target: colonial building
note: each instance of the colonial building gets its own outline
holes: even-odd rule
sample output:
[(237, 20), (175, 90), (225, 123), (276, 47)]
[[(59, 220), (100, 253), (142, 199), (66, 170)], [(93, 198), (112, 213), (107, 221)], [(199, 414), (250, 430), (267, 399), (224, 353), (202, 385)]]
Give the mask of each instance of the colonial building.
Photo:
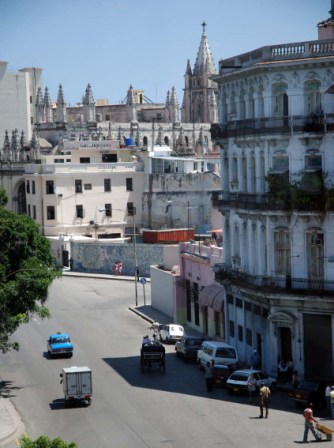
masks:
[(213, 126), (212, 135), (221, 148), (222, 191), (215, 199), (215, 205), (223, 214), (224, 245), (223, 264), (215, 266), (216, 278), (225, 288), (226, 339), (238, 348), (239, 356), (248, 363), (253, 349), (258, 349), (264, 369), (275, 373), (280, 359), (292, 359), (299, 376), (333, 378), (333, 357), (334, 315), (333, 307), (334, 257), (333, 167), (334, 121), (334, 37), (323, 39), (325, 29), (332, 28), (333, 15), (330, 20), (319, 24), (319, 40), (263, 47), (219, 62), (219, 74), (213, 78), (218, 84), (219, 96), (220, 126)]

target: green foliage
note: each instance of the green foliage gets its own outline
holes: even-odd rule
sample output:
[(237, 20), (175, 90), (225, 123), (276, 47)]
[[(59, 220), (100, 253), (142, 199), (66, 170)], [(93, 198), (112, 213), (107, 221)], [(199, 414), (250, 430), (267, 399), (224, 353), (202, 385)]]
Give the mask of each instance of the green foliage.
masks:
[(7, 205), (8, 201), (8, 196), (6, 192), (6, 190), (1, 187), (0, 188), (0, 207), (5, 207)]
[(17, 443), (20, 448), (77, 448), (77, 444), (73, 442), (68, 444), (58, 437), (52, 440), (46, 436), (42, 436), (38, 437), (35, 441), (31, 440), (25, 433), (20, 439)]
[(49, 313), (45, 305), (48, 295), (48, 289), (54, 279), (59, 275), (55, 267), (51, 253), (49, 241), (40, 234), (38, 225), (29, 217), (24, 215), (18, 215), (0, 206), (0, 351), (6, 352), (12, 349), (18, 350), (18, 344), (10, 341), (10, 337), (22, 323), (26, 323), (33, 314), (38, 314), (41, 318), (48, 317)]

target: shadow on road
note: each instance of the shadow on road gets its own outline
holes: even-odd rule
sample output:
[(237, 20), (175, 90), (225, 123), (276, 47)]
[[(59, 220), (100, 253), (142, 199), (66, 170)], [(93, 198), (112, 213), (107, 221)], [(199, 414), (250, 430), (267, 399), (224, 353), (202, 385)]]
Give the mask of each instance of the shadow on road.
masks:
[(16, 386), (13, 385), (13, 381), (5, 381), (5, 380), (0, 382), (0, 396), (4, 398), (12, 398), (16, 396), (13, 392), (13, 391), (22, 389), (22, 387)]

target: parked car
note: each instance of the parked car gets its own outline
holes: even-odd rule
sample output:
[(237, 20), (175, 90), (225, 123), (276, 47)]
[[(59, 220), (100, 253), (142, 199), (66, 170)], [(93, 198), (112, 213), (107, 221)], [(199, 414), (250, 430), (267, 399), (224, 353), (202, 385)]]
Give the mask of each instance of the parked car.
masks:
[(161, 341), (169, 343), (170, 342), (175, 342), (182, 339), (182, 338), (184, 334), (184, 329), (181, 325), (175, 324), (168, 324), (163, 326), (159, 333)]
[(297, 387), (288, 392), (288, 399), (293, 401), (297, 405), (304, 406), (312, 402), (315, 408), (322, 408), (326, 406), (325, 391), (327, 384), (325, 381), (319, 381), (303, 380)]
[(248, 382), (252, 374), (256, 381), (256, 386), (258, 391), (262, 382), (272, 390), (273, 392), (276, 388), (277, 382), (277, 378), (270, 377), (261, 370), (244, 369), (234, 371), (226, 381), (226, 385), (227, 389), (230, 394), (235, 393), (243, 393), (248, 392)]
[(235, 369), (236, 368), (232, 365), (218, 364), (214, 364), (213, 368), (212, 369), (213, 387), (225, 387), (227, 379), (229, 378), (231, 374)]
[(51, 335), (47, 341), (47, 349), (48, 353), (51, 358), (55, 356), (60, 356), (64, 355), (65, 356), (72, 357), (74, 348), (69, 335), (66, 333), (59, 332)]
[(197, 353), (197, 357), (198, 367), (202, 368), (208, 365), (212, 365), (213, 360), (215, 364), (230, 364), (237, 365), (238, 361), (238, 356), (236, 348), (232, 346), (222, 342), (218, 341), (203, 341), (201, 346)]
[(197, 355), (197, 352), (201, 345), (204, 339), (203, 337), (197, 336), (192, 336), (184, 335), (181, 340), (176, 342), (175, 347), (176, 355), (179, 357), (183, 357), (184, 360), (192, 359), (196, 359)]

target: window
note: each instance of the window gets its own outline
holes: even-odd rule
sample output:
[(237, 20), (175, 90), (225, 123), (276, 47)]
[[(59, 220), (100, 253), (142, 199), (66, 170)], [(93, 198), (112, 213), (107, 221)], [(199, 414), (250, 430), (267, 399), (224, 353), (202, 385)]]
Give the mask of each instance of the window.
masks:
[(76, 214), (77, 218), (82, 218), (84, 217), (84, 213), (83, 206), (81, 205), (76, 205)]
[(52, 180), (47, 180), (46, 183), (46, 194), (53, 194), (55, 193), (54, 188), (54, 181)]
[(35, 186), (35, 182), (33, 179), (32, 184), (32, 194), (35, 194), (36, 193)]
[(53, 206), (47, 206), (47, 220), (54, 220), (55, 218), (55, 207)]
[(243, 327), (240, 325), (238, 325), (238, 339), (241, 343), (243, 340)]
[(104, 179), (104, 191), (106, 192), (110, 192), (111, 190), (111, 179)]
[(82, 193), (82, 180), (78, 179), (80, 180), (76, 179), (75, 182), (75, 192), (78, 193)]
[(136, 209), (133, 204), (133, 202), (129, 202), (128, 201), (127, 206), (128, 215), (132, 216), (136, 214)]
[(105, 215), (109, 217), (112, 217), (112, 204), (105, 204)]
[(290, 243), (290, 235), (288, 231), (278, 231), (274, 233), (275, 243), (275, 270), (276, 274), (283, 275), (290, 275), (291, 269)]
[(282, 171), (284, 172), (289, 170), (289, 160), (288, 156), (284, 155), (279, 155), (281, 156), (274, 156), (273, 159), (273, 170), (278, 171)]
[(34, 119), (31, 115), (30, 120), (31, 124), (34, 124)]
[(274, 115), (282, 117), (283, 116), (287, 116), (288, 114), (288, 106), (287, 85), (285, 84), (280, 84), (273, 86), (273, 90), (274, 102), (273, 100), (274, 108)]
[(323, 279), (324, 275), (324, 237), (323, 233), (316, 232), (307, 233), (306, 237), (307, 241), (307, 257), (308, 277), (311, 279)]
[(87, 190), (92, 190), (92, 184), (84, 184), (84, 189)]
[(133, 191), (133, 179), (131, 178), (126, 178), (126, 191)]
[(251, 309), (251, 303), (246, 301), (244, 303), (244, 309), (247, 311), (251, 311), (252, 307)]
[(235, 335), (235, 330), (234, 321), (230, 320), (229, 323), (230, 337), (233, 337), (234, 339)]
[(28, 211), (28, 216), (31, 216), (31, 208), (30, 204), (28, 204), (28, 208), (27, 213)]
[(322, 109), (321, 105), (320, 88), (320, 82), (316, 81), (311, 81), (313, 82), (307, 82), (305, 85), (305, 93), (306, 113), (309, 114), (317, 114), (321, 113), (321, 109)]
[(232, 295), (228, 294), (227, 295), (227, 303), (228, 303), (233, 305), (234, 303), (234, 297)]
[(88, 157), (80, 157), (80, 164), (89, 164), (90, 162), (90, 158)]
[(30, 180), (26, 181), (26, 191), (29, 195), (30, 191), (30, 181), (28, 181)]
[(102, 162), (105, 163), (117, 163), (117, 154), (102, 154)]
[(33, 205), (33, 219), (36, 219), (36, 207), (37, 206)]
[(250, 346), (254, 345), (252, 343), (252, 330), (251, 330), (248, 328), (246, 328), (246, 344)]
[(243, 301), (241, 299), (237, 298), (236, 299), (236, 307), (243, 308)]
[(322, 168), (322, 156), (320, 155), (307, 155), (305, 158), (305, 169), (308, 170), (321, 170)]

